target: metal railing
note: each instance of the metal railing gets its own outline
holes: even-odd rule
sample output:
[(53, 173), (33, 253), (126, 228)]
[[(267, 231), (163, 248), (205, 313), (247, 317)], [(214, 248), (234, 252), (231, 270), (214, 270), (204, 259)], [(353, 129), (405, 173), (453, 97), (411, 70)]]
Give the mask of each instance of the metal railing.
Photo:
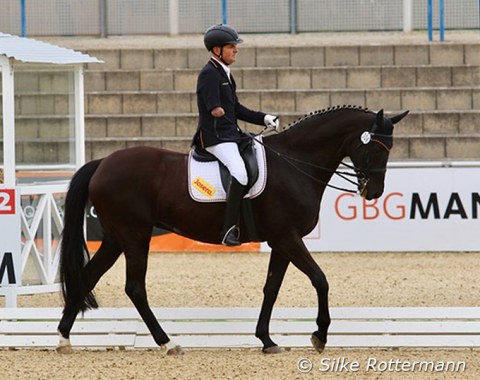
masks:
[[(479, 0), (401, 0), (240, 0), (71, 0), (0, 0), (0, 31), (6, 33), (33, 36), (68, 36), (89, 35), (105, 37), (112, 35), (152, 35), (202, 33), (206, 28), (215, 23), (226, 22), (234, 26), (242, 33), (291, 33), (314, 32), (359, 31), (396, 31), (427, 30), (428, 27), (442, 23), (445, 29), (478, 29), (480, 24), (479, 11)], [(429, 12), (428, 3), (433, 4), (433, 12)]]

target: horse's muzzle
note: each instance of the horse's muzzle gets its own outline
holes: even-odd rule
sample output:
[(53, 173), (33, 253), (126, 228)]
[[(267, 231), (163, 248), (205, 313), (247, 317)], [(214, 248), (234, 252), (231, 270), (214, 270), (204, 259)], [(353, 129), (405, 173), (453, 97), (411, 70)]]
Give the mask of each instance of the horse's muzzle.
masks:
[(363, 198), (367, 198), (368, 194), (368, 185), (369, 179), (365, 177), (361, 177), (363, 178), (359, 178), (358, 183), (358, 192)]
[(367, 187), (362, 195), (366, 200), (371, 200), (376, 199), (381, 197), (383, 193), (383, 188), (373, 189), (371, 187)]

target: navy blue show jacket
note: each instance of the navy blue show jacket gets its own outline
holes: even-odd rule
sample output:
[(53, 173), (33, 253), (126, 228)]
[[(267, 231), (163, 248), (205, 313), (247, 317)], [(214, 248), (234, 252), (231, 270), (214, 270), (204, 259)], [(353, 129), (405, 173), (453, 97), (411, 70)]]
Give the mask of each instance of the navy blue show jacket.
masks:
[[(240, 143), (242, 139), (243, 132), (238, 128), (237, 119), (258, 125), (264, 125), (265, 112), (253, 111), (244, 106), (240, 103), (236, 94), (236, 85), (232, 75), (230, 75), (231, 81), (229, 81), (228, 77), (221, 65), (212, 58), (204, 67), (199, 74), (197, 82), (197, 100), (199, 115), (199, 122), (197, 130), (193, 138), (192, 144), (203, 148), (229, 141)], [(216, 118), (211, 115), (211, 111), (217, 107), (222, 107), (226, 114), (222, 117)]]

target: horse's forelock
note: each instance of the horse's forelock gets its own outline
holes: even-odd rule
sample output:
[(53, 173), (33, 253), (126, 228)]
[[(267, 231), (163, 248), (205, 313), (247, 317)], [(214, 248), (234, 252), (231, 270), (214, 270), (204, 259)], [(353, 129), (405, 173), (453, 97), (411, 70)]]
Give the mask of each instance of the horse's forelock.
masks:
[(378, 133), (386, 135), (392, 135), (393, 133), (394, 126), (390, 119), (388, 118), (384, 118), (384, 122), (382, 127), (377, 130), (377, 134)]

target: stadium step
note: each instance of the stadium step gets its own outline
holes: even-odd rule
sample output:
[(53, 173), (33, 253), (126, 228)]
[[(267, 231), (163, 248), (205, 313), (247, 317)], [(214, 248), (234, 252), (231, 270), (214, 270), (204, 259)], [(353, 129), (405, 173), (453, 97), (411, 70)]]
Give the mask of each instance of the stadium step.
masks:
[[(366, 89), (414, 87), (468, 87), (480, 85), (480, 66), (463, 65), (447, 66), (437, 66), (420, 65), (416, 66), (393, 66), (315, 67), (301, 68), (297, 67), (259, 68), (255, 67), (238, 69), (231, 69), (239, 89), (280, 89), (284, 90), (299, 89)], [(87, 92), (113, 91), (195, 91), (198, 69), (168, 69), (164, 70), (146, 69), (138, 70), (112, 70), (108, 71), (94, 70), (87, 71), (85, 77), (85, 87)]]
[[(415, 88), (361, 89), (340, 89), (318, 90), (307, 89), (297, 90), (242, 90), (236, 91), (243, 104), (253, 109), (260, 109), (267, 113), (290, 112), (307, 112), (339, 105), (355, 105), (375, 109), (383, 108), (393, 110), (448, 110), (452, 109), (461, 110), (480, 109), (480, 89), (476, 87), (417, 87)], [(196, 96), (193, 91), (153, 91), (125, 92), (91, 92), (86, 95), (86, 111), (87, 115), (104, 114), (116, 115), (120, 114), (171, 113), (191, 113), (197, 111)]]
[[(157, 137), (161, 136), (174, 137), (191, 137), (196, 128), (198, 117), (197, 113), (180, 113), (178, 114), (153, 114), (87, 115), (85, 121), (87, 137), (96, 138), (108, 137), (113, 138)], [(409, 122), (396, 129), (396, 135), (403, 135), (414, 134), (451, 135), (458, 134), (462, 135), (480, 133), (480, 120), (477, 110), (458, 110), (428, 111), (411, 111), (408, 118)], [(42, 115), (18, 116), (16, 122), (22, 138), (29, 139), (69, 138), (63, 127), (68, 118), (55, 115)], [(301, 112), (280, 112), (281, 128), (286, 128), (307, 113)], [(239, 126), (246, 131), (258, 132), (263, 128), (239, 121)], [(392, 114), (399, 111), (384, 109), (387, 115)]]
[[(422, 134), (424, 135), (396, 135), (394, 142), (394, 146), (391, 153), (391, 158), (395, 160), (428, 160), (447, 161), (452, 159), (459, 160), (478, 160), (478, 153), (480, 150), (480, 134), (450, 135)], [(163, 137), (109, 138), (87, 138), (86, 145), (86, 150), (87, 160), (101, 158), (119, 149), (137, 146), (149, 146), (187, 153), (190, 148), (191, 137), (167, 137)]]
[[(339, 105), (355, 105), (375, 109), (384, 108), (392, 110), (401, 110), (405, 109), (416, 110), (480, 110), (480, 87), (449, 87), (382, 88), (376, 89), (312, 89), (290, 90), (267, 89), (249, 90), (238, 90), (238, 94), (243, 104), (253, 109), (261, 109), (269, 113), (288, 112), (307, 112)], [(124, 91), (120, 92), (108, 91), (86, 93), (85, 102), (85, 111), (87, 115), (108, 114), (112, 115), (129, 114), (151, 114), (192, 113), (197, 111), (197, 102), (195, 92), (191, 91)], [(68, 115), (68, 94), (40, 93), (33, 94), (17, 94), (16, 99), (16, 116), (55, 114), (60, 115)]]
[[(197, 113), (185, 113), (183, 114), (168, 114), (164, 115), (154, 114), (135, 115), (135, 114), (113, 116), (109, 115), (89, 115), (86, 119), (86, 133), (88, 137), (157, 137), (161, 136), (178, 137), (191, 137), (196, 130), (198, 118)], [(411, 111), (407, 122), (396, 129), (396, 135), (421, 134), (441, 135), (470, 134), (480, 133), (480, 119), (476, 110), (461, 111), (455, 110), (447, 110), (445, 111)], [(280, 112), (281, 128), (284, 128), (306, 114), (302, 112)], [(259, 132), (262, 128), (239, 121), (239, 126), (244, 130), (255, 132)], [(396, 112), (386, 109), (387, 116)]]
[[(441, 66), (458, 65), (480, 65), (480, 44), (472, 43), (459, 43), (431, 44), (427, 43), (384, 45), (357, 45), (321, 46), (321, 35), (318, 35), (318, 42), (303, 46), (264, 46), (258, 47), (245, 45), (241, 47), (241, 52), (235, 65), (237, 67), (280, 67), (284, 66), (299, 67), (340, 66), (367, 66), (390, 65), (400, 66), (423, 65)], [(208, 53), (201, 47), (201, 39), (198, 48), (136, 49), (118, 49), (114, 47), (110, 49), (82, 49), (87, 53), (104, 61), (101, 69), (134, 69), (201, 68), (208, 58)], [(100, 69), (98, 64), (89, 64), (89, 69)]]

